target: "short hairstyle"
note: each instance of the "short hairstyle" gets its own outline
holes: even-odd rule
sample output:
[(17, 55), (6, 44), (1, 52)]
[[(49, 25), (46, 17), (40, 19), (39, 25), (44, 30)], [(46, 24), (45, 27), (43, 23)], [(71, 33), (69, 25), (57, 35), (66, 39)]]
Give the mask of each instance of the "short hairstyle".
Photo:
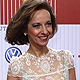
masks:
[(46, 0), (29, 0), (31, 1), (27, 1), (24, 3), (23, 4), (16, 13), (11, 19), (8, 26), (6, 31), (6, 35), (5, 40), (9, 43), (13, 45), (17, 44), (18, 45), (23, 45), (29, 43), (28, 36), (26, 35), (25, 37), (24, 32), (26, 29), (27, 31), (29, 20), (30, 22), (30, 17), (34, 12), (39, 10), (44, 9), (48, 11), (49, 11), (51, 18), (53, 32), (52, 34), (52, 38), (57, 31), (56, 19), (55, 18), (52, 7), (50, 6)]

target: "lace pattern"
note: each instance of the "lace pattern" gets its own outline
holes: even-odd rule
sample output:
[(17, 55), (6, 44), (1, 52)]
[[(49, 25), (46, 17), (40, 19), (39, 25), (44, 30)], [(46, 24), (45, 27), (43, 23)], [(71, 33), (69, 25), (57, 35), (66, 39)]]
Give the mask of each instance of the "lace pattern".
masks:
[(74, 60), (72, 55), (70, 51), (66, 50), (54, 50), (49, 48), (49, 50), (48, 54), (45, 54), (47, 55), (41, 57), (37, 57), (33, 55), (29, 54), (31, 53), (26, 53), (19, 57), (13, 57), (9, 66), (8, 73), (9, 76), (20, 77), (24, 78), (22, 79), (25, 80), (69, 80), (69, 72), (68, 70), (74, 67)]

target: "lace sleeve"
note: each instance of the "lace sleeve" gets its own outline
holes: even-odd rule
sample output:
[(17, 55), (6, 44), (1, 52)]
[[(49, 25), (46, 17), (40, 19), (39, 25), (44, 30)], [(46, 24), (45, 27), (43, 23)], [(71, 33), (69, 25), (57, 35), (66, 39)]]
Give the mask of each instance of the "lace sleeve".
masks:
[(65, 67), (69, 69), (74, 67), (74, 60), (73, 56), (71, 52), (67, 50), (62, 50), (63, 52), (64, 64), (66, 64)]
[(22, 73), (21, 74), (22, 67), (22, 63), (19, 59), (19, 57), (13, 57), (9, 65), (8, 72), (8, 76), (19, 77), (21, 77)]

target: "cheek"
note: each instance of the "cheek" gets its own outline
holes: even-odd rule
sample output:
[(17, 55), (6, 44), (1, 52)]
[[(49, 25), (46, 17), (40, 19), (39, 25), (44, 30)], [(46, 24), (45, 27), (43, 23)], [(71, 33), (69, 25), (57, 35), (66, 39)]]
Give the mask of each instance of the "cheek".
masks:
[(53, 31), (52, 27), (51, 27), (48, 29), (49, 33), (52, 33)]
[(39, 31), (38, 30), (30, 29), (29, 31), (28, 29), (28, 34), (33, 36), (37, 36), (39, 33)]

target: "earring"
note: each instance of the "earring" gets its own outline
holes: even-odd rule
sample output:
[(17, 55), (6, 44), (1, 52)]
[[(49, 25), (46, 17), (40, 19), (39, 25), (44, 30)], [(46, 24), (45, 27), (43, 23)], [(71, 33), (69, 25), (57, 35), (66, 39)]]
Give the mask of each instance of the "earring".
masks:
[(24, 33), (25, 36), (27, 36), (27, 33)]

